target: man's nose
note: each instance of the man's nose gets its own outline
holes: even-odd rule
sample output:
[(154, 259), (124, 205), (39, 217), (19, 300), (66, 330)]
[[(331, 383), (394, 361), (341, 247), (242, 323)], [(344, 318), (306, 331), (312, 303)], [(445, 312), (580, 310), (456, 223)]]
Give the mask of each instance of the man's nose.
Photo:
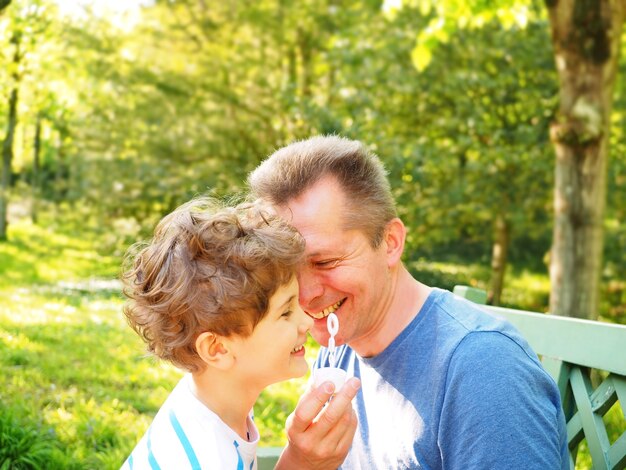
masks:
[(323, 292), (323, 288), (319, 278), (309, 269), (304, 268), (298, 273), (299, 293), (299, 302), (303, 307), (304, 309), (309, 310), (309, 307), (315, 299), (322, 296)]

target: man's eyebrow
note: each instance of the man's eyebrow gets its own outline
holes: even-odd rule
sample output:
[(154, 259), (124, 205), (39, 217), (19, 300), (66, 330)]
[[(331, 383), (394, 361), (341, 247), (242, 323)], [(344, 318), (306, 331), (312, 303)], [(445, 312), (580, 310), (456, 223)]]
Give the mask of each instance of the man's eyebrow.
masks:
[(326, 250), (317, 250), (317, 251), (309, 253), (306, 254), (306, 258), (323, 257), (332, 257), (334, 256), (330, 251)]

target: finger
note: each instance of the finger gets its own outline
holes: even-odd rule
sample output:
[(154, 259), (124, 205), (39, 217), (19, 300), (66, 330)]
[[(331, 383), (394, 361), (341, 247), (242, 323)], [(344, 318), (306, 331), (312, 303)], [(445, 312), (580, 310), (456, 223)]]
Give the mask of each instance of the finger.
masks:
[(356, 413), (353, 409), (347, 422), (347, 425), (339, 439), (338, 443), (336, 448), (338, 453), (347, 453), (352, 444), (353, 439), (357, 428), (358, 422)]
[(317, 434), (315, 442), (315, 450), (321, 455), (331, 455), (339, 458), (339, 463), (343, 461), (351, 446), (358, 425), (356, 412), (350, 407), (340, 418), (335, 425), (326, 431), (322, 431), (320, 427), (320, 422), (315, 423), (309, 430), (314, 430)]
[(334, 385), (330, 382), (325, 382), (318, 387), (308, 390), (301, 398), (291, 416), (292, 417), (290, 425), (291, 431), (298, 433), (302, 432), (307, 429), (318, 415), (324, 406), (328, 402), (334, 391)]
[[(356, 415), (353, 409), (348, 409), (340, 418), (333, 427), (327, 430), (324, 434), (320, 432), (321, 436), (318, 439), (318, 446), (323, 449), (332, 454), (339, 453), (343, 453), (343, 450), (347, 451), (349, 448), (357, 428), (356, 423)], [(320, 429), (315, 430), (320, 431)]]
[[(348, 406), (342, 411), (340, 416), (336, 420), (332, 416), (329, 420), (335, 422), (332, 426), (326, 433), (327, 434), (323, 437), (335, 446), (339, 446), (341, 441), (347, 439), (350, 443), (357, 427), (358, 422), (355, 410), (353, 408), (351, 402), (347, 402)], [(349, 397), (354, 391), (347, 391)], [(357, 384), (353, 385), (358, 388)], [(329, 410), (332, 414), (333, 410)]]
[(325, 409), (321, 412), (316, 421), (316, 425), (320, 428), (320, 432), (325, 436), (331, 428), (335, 428), (345, 414), (351, 415), (352, 411), (352, 406), (351, 402), (360, 388), (360, 379), (352, 377), (348, 380), (337, 394), (333, 398)]

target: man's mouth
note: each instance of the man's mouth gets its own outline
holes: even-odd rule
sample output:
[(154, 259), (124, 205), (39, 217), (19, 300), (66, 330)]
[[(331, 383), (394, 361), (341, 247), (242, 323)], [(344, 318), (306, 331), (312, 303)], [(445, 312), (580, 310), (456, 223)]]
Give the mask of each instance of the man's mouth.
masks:
[(315, 319), (321, 319), (326, 318), (329, 314), (334, 312), (344, 303), (346, 299), (344, 299), (346, 298), (342, 299), (336, 303), (326, 308), (319, 312), (315, 313), (314, 313), (307, 311), (306, 313), (310, 316)]

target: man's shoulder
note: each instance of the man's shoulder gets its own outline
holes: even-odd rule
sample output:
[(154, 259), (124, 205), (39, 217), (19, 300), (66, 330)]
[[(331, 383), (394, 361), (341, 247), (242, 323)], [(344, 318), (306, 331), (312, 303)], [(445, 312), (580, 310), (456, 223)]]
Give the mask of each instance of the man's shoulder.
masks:
[(462, 334), (467, 334), (473, 332), (491, 332), (496, 331), (503, 332), (515, 336), (519, 336), (517, 330), (513, 328), (511, 324), (503, 318), (493, 315), (481, 306), (465, 299), (459, 297), (450, 292), (439, 289), (433, 289), (432, 295), (436, 299), (433, 303), (433, 310), (436, 315), (440, 316), (438, 323), (448, 329), (458, 328)]

